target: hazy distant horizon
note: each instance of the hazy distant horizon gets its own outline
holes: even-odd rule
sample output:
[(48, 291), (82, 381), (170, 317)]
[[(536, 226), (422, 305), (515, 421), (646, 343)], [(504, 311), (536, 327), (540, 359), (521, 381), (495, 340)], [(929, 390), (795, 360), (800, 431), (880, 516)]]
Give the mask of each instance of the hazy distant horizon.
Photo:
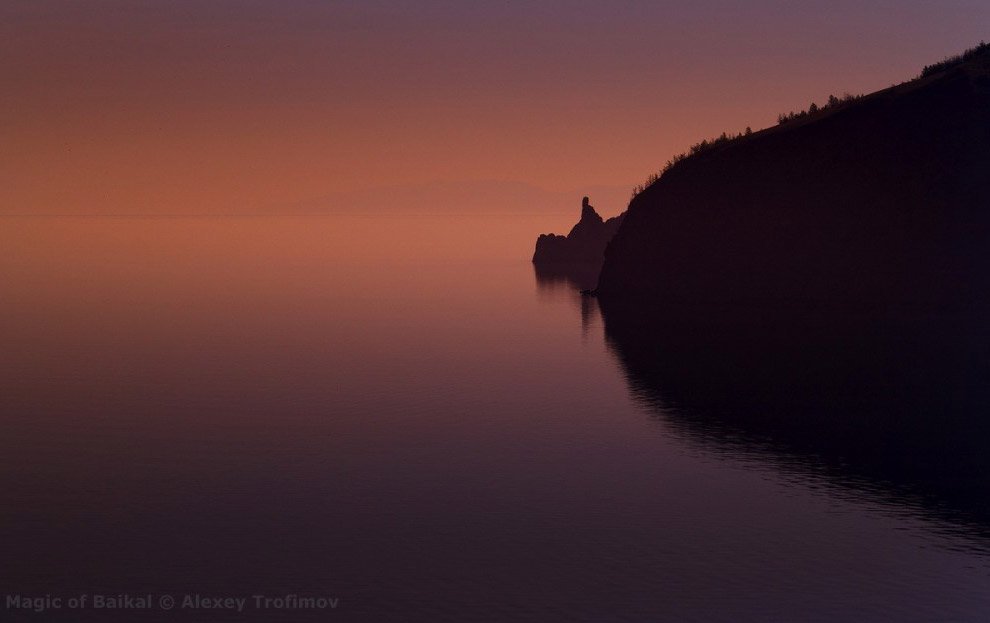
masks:
[(141, 204), (113, 206), (102, 212), (83, 209), (68, 202), (60, 208), (30, 213), (12, 205), (0, 205), (0, 216), (50, 216), (55, 217), (92, 216), (127, 217), (166, 216), (170, 217), (193, 216), (291, 216), (349, 214), (419, 214), (450, 215), (462, 213), (485, 214), (549, 215), (563, 217), (568, 221), (575, 220), (580, 214), (582, 197), (588, 196), (599, 214), (606, 218), (617, 215), (625, 210), (631, 197), (631, 189), (623, 186), (589, 186), (585, 188), (555, 191), (519, 181), (505, 180), (460, 180), (456, 181), (437, 181), (414, 184), (372, 187), (348, 192), (329, 193), (321, 196), (254, 206), (231, 206), (227, 209), (200, 213), (178, 204), (173, 211), (151, 211)]

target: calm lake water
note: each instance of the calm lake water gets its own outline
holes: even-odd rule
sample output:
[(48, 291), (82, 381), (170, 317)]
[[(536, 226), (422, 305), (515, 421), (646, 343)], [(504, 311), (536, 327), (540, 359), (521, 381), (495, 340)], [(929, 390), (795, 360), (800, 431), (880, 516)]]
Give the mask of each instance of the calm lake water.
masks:
[[(213, 620), (470, 621), (986, 621), (990, 616), (990, 543), (979, 505), (922, 478), (852, 465), (823, 445), (784, 449), (771, 428), (707, 428), (703, 418), (663, 399), (666, 386), (636, 365), (635, 339), (606, 336), (602, 312), (565, 279), (537, 276), (528, 260), (536, 233), (569, 227), (570, 216), (344, 216), (283, 218), (5, 218), (0, 226), (0, 484), (2, 488), (0, 589), (7, 595), (62, 597), (62, 609), (4, 612), (3, 620)], [(80, 595), (152, 595), (148, 610), (67, 609), (67, 599)], [(254, 595), (336, 598), (336, 609), (256, 609)], [(186, 594), (248, 600), (244, 613), (180, 607)], [(164, 595), (180, 600), (170, 612), (158, 605)]]

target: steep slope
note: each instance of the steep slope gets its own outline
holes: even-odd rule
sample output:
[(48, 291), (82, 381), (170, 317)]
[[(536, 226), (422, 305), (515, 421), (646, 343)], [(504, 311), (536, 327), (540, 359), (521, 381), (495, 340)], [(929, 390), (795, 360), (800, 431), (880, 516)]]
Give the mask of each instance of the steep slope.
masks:
[(597, 292), (604, 298), (649, 298), (675, 303), (767, 303), (881, 307), (900, 304), (951, 305), (990, 300), (990, 54), (986, 50), (962, 63), (844, 105), (729, 142), (678, 162), (633, 200), (621, 226), (607, 249)]

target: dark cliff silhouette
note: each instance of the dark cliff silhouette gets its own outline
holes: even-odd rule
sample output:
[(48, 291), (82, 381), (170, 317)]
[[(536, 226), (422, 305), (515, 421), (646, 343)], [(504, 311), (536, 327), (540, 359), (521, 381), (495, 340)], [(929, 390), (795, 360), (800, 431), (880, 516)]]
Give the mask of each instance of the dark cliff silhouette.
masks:
[(981, 533), (990, 537), (990, 384), (990, 326), (984, 313), (857, 313), (732, 306), (668, 306), (607, 297), (599, 300), (608, 344), (619, 359), (634, 395), (655, 409), (659, 417), (702, 444), (727, 447), (829, 478), (832, 482), (865, 490), (902, 505), (906, 500), (928, 512), (977, 525)]
[(990, 537), (990, 253), (990, 49), (983, 47), (925, 69), (922, 78), (870, 95), (846, 98), (787, 117), (771, 129), (717, 139), (674, 159), (633, 201), (607, 249), (597, 288), (607, 341), (621, 363), (633, 393), (684, 434), (705, 443), (736, 447), (806, 470), (823, 471), (833, 481), (901, 500), (909, 498), (936, 513), (975, 522)]
[(774, 127), (727, 140), (672, 163), (658, 179), (633, 198), (621, 226), (606, 250), (598, 288), (599, 296), (649, 298), (686, 303), (765, 303), (882, 309), (897, 306), (955, 307), (990, 300), (990, 51), (984, 46), (911, 82), (835, 105), (814, 110)]
[(623, 219), (622, 215), (605, 220), (601, 218), (590, 204), (588, 196), (582, 199), (582, 208), (580, 220), (566, 236), (552, 234), (542, 234), (538, 238), (533, 259), (534, 264), (546, 266), (581, 263), (600, 266), (605, 248), (618, 229)]

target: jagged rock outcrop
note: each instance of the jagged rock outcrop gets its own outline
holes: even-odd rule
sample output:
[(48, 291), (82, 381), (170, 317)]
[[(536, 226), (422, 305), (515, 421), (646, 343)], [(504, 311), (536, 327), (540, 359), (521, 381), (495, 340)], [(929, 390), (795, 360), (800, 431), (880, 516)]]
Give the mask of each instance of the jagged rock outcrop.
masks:
[(984, 51), (961, 63), (849, 103), (734, 140), (678, 162), (632, 201), (622, 225), (607, 248), (597, 292), (603, 298), (655, 298), (671, 303), (764, 304), (889, 308), (906, 305), (957, 306), (990, 302), (990, 52)]
[(582, 199), (581, 219), (566, 236), (552, 234), (543, 234), (539, 236), (532, 262), (539, 264), (586, 263), (601, 263), (605, 248), (618, 229), (623, 219), (624, 214), (604, 221), (590, 204), (588, 196)]

